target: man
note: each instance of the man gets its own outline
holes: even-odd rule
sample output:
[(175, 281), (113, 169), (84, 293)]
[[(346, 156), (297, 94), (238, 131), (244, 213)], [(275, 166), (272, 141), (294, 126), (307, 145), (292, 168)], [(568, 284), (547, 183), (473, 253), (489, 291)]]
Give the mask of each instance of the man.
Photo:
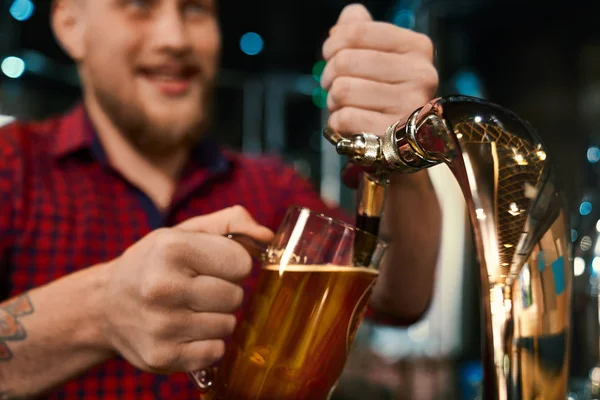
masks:
[[(221, 236), (235, 230), (269, 242), (288, 205), (298, 204), (339, 217), (339, 211), (328, 209), (308, 183), (274, 159), (252, 159), (218, 148), (207, 135), (212, 87), (217, 71), (220, 41), (215, 0), (55, 0), (51, 22), (58, 41), (78, 65), (83, 89), (83, 103), (65, 116), (38, 124), (13, 123), (0, 132), (0, 250), (6, 266), (0, 267), (0, 282), (8, 282), (6, 299), (0, 309), (0, 398), (10, 399), (42, 395), (56, 399), (133, 398), (195, 398), (197, 393), (183, 372), (201, 369), (219, 361), (224, 351), (224, 339), (234, 331), (237, 310), (252, 289), (255, 276), (249, 255), (236, 243)], [(345, 7), (322, 48), (327, 64), (321, 82), (329, 92), (330, 126), (346, 134), (367, 131), (382, 133), (391, 124), (431, 99), (438, 85), (431, 42), (423, 35), (373, 20), (362, 5)], [(373, 295), (372, 310), (407, 323), (417, 320), (429, 304), (438, 246), (440, 210), (426, 173), (393, 177), (384, 229), (394, 240)]]

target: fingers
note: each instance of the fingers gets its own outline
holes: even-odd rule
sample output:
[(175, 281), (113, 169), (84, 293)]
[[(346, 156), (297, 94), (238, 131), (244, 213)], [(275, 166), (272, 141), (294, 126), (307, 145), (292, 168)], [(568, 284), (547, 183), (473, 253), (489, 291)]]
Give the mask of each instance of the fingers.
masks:
[(239, 286), (233, 283), (211, 276), (201, 276), (193, 279), (189, 288), (186, 297), (186, 302), (189, 308), (196, 312), (232, 313), (239, 309), (242, 303), (244, 295), (243, 289)]
[(145, 330), (154, 341), (154, 346), (149, 347), (159, 347), (163, 344), (188, 342), (200, 340), (219, 339), (228, 337), (233, 333), (236, 323), (236, 318), (233, 314), (212, 312), (194, 312), (182, 309), (166, 309), (164, 310), (156, 310), (152, 314), (148, 314), (149, 317), (146, 322)]
[(190, 343), (196, 341), (201, 341), (219, 339), (223, 339), (231, 336), (234, 331), (236, 324), (236, 319), (234, 315), (221, 313), (204, 313), (192, 313), (187, 319), (182, 331), (178, 332), (178, 336), (185, 342)]
[[(209, 276), (222, 279), (231, 282), (239, 282), (250, 274), (252, 267), (252, 260), (248, 252), (239, 244), (225, 237), (202, 233), (182, 232), (186, 237), (187, 243), (180, 249), (179, 253), (173, 255), (178, 263), (192, 272), (191, 276)], [(177, 253), (177, 248), (171, 250)]]
[(327, 63), (321, 78), (321, 86), (328, 92), (327, 107), (330, 112), (329, 125), (337, 131), (349, 135), (366, 131), (381, 135), (394, 122), (405, 118), (417, 108), (431, 99), (437, 89), (438, 75), (433, 63), (433, 44), (427, 36), (389, 23), (373, 21), (367, 10), (361, 5), (353, 4), (344, 9), (323, 46), (323, 57)]
[(153, 371), (165, 371), (190, 370), (189, 363), (198, 363), (202, 367), (210, 365), (222, 357), (224, 350), (223, 340), (231, 336), (235, 330), (236, 322), (236, 317), (230, 314), (216, 313), (197, 313), (181, 310), (170, 310), (169, 312), (151, 313), (152, 318), (147, 319), (143, 333), (135, 337), (137, 347), (135, 351), (139, 353), (139, 361), (149, 369)]
[(327, 98), (327, 106), (331, 113), (329, 123), (331, 127), (342, 134), (349, 135), (365, 132), (383, 135), (388, 127), (396, 121), (408, 117), (416, 108), (415, 104), (424, 104), (429, 100), (430, 92), (421, 89), (426, 86), (419, 82), (409, 82), (401, 84), (387, 84), (358, 78), (340, 77), (335, 79)]
[(418, 80), (429, 74), (435, 74), (435, 68), (429, 63), (425, 63), (415, 62), (413, 55), (389, 53), (372, 50), (362, 49), (343, 49), (336, 54), (332, 59), (328, 61), (321, 77), (321, 86), (327, 91), (329, 91), (333, 82), (336, 77), (345, 76), (366, 79), (377, 82), (394, 84)]
[(189, 250), (182, 253), (188, 265), (195, 274), (212, 276), (233, 282), (237, 282), (245, 277), (250, 273), (252, 265), (250, 256), (246, 250), (239, 244), (222, 236), (227, 233), (240, 233), (245, 234), (259, 241), (267, 243), (272, 241), (274, 235), (271, 230), (257, 223), (247, 210), (240, 206), (234, 206), (217, 212), (192, 218), (183, 222), (175, 227), (177, 231), (187, 233), (188, 245), (196, 251)]
[(354, 107), (373, 111), (386, 112), (390, 106), (402, 101), (402, 91), (399, 86), (384, 83), (380, 83), (366, 79), (350, 77), (339, 77), (334, 80), (329, 91), (327, 99), (327, 106), (331, 113), (344, 107)]
[(273, 239), (273, 232), (269, 229), (257, 223), (244, 207), (238, 206), (233, 206), (217, 212), (192, 218), (176, 226), (177, 229), (193, 232), (201, 232), (222, 235), (229, 233), (241, 233), (246, 234), (260, 241), (269, 242)]
[(180, 346), (179, 353), (179, 364), (184, 372), (198, 371), (210, 367), (220, 360), (225, 355), (225, 344), (223, 340), (216, 339), (218, 340), (212, 340), (196, 341)]
[(382, 126), (386, 124), (390, 117), (377, 111), (364, 110), (359, 108), (351, 107), (345, 107), (334, 112), (329, 116), (328, 126), (345, 136), (349, 136), (363, 132), (367, 132), (379, 135), (385, 133), (381, 130)]
[(234, 282), (241, 280), (250, 273), (252, 266), (252, 261), (248, 252), (239, 244), (222, 236), (166, 228), (154, 231), (151, 252), (147, 257), (160, 267), (159, 268), (149, 269), (143, 275), (145, 286), (157, 287), (158, 289), (151, 292), (169, 292), (170, 282), (165, 281), (165, 271), (172, 270), (179, 272), (180, 277), (194, 277), (200, 275), (208, 275)]
[(372, 17), (368, 10), (361, 4), (356, 3), (348, 5), (343, 9), (338, 18), (337, 24), (344, 24), (348, 23), (369, 21), (372, 20)]
[(220, 339), (212, 339), (180, 344), (176, 346), (164, 346), (154, 349), (141, 357), (146, 369), (154, 373), (165, 374), (171, 373), (177, 371), (186, 372), (202, 370), (211, 366), (218, 362), (225, 355), (225, 342)]
[(399, 54), (413, 52), (418, 52), (422, 54), (429, 60), (433, 60), (433, 45), (430, 39), (426, 35), (402, 28), (392, 24), (384, 22), (372, 21), (358, 22), (350, 24), (338, 24), (332, 30), (329, 37), (323, 45), (322, 53), (325, 60), (329, 60), (338, 52), (343, 49), (351, 48), (358, 49), (368, 49)]

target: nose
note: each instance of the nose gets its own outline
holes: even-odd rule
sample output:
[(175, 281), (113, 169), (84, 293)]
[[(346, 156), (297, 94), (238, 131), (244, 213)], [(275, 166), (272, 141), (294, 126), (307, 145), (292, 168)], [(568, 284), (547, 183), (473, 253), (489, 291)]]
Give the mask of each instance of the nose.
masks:
[(152, 41), (155, 49), (164, 52), (172, 53), (177, 55), (181, 55), (189, 51), (191, 42), (184, 18), (178, 7), (164, 7), (158, 15), (155, 20), (152, 27)]

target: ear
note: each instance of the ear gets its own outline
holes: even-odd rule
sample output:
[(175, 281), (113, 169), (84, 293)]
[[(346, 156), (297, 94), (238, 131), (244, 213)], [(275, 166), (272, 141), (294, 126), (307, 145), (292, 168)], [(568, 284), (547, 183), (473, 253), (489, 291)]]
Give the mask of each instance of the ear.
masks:
[(84, 47), (83, 30), (84, 24), (81, 0), (53, 0), (51, 12), (51, 23), (54, 34), (59, 44), (63, 49), (75, 62), (79, 62), (83, 57), (85, 48)]

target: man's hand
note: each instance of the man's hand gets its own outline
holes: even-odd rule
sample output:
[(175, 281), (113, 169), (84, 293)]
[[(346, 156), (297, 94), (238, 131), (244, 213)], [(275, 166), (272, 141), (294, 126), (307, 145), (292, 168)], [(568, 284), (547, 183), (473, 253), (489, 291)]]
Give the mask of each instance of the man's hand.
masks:
[(210, 366), (223, 356), (225, 347), (223, 339), (233, 332), (236, 320), (233, 314), (241, 305), (243, 297), (243, 289), (237, 284), (251, 272), (251, 258), (241, 245), (221, 235), (231, 232), (243, 233), (265, 242), (272, 240), (273, 232), (256, 223), (243, 207), (233, 207), (216, 213), (191, 219), (171, 229), (159, 229), (149, 234), (131, 247), (120, 257), (107, 265), (110, 276), (105, 289), (103, 330), (110, 346), (138, 368), (157, 373), (198, 370)]
[(352, 4), (344, 8), (323, 47), (323, 56), (327, 63), (321, 78), (321, 85), (328, 93), (327, 105), (330, 112), (329, 126), (342, 134), (351, 135), (362, 131), (383, 135), (388, 127), (396, 121), (407, 117), (414, 111), (425, 104), (433, 98), (438, 84), (438, 75), (433, 63), (433, 46), (431, 40), (425, 35), (387, 23), (373, 21), (368, 11), (361, 4)]
[[(328, 93), (327, 105), (330, 112), (329, 126), (340, 133), (347, 136), (363, 132), (383, 135), (389, 126), (399, 120), (405, 120), (410, 114), (434, 98), (438, 83), (438, 75), (433, 63), (433, 44), (427, 36), (387, 23), (373, 21), (368, 11), (360, 3), (345, 7), (323, 46), (323, 55), (327, 63), (321, 78), (321, 85)], [(390, 177), (391, 184), (386, 197), (386, 212), (379, 231), (390, 238), (391, 243), (374, 289), (371, 304), (378, 313), (391, 316), (403, 324), (412, 323), (423, 315), (432, 298), (435, 267), (439, 248), (441, 228), (441, 212), (437, 198), (426, 171), (412, 174), (395, 174)]]

